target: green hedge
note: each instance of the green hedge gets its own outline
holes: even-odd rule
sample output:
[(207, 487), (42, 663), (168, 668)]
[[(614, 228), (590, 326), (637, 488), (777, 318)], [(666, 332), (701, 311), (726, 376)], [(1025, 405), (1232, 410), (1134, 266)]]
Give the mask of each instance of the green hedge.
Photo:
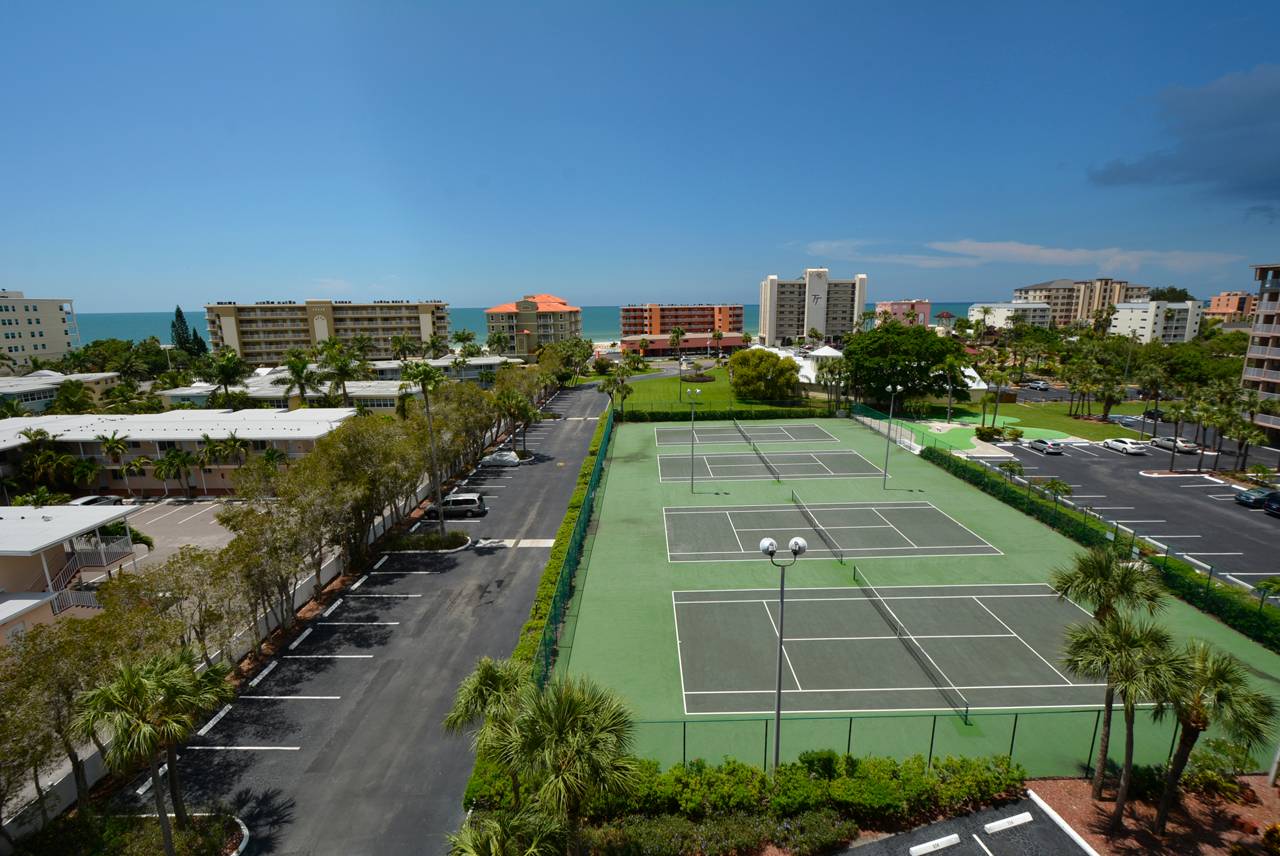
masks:
[(925, 447), (920, 456), (1009, 505), (1039, 520), (1079, 543), (1091, 547), (1108, 543), (1107, 533), (1109, 529), (1097, 519), (1044, 498), (1037, 493), (1016, 485), (994, 473), (985, 467), (934, 447)]
[[(1209, 580), (1187, 563), (1172, 557), (1156, 555), (1139, 541), (1139, 546), (1150, 564), (1158, 570), (1165, 585), (1174, 595), (1270, 650), (1280, 653), (1280, 610), (1266, 603), (1260, 610), (1258, 599), (1239, 587), (1220, 584)], [(1108, 543), (1107, 533), (1111, 530), (1097, 519), (1053, 503), (992, 473), (989, 469), (935, 448), (924, 448), (921, 456), (1013, 507), (1038, 519), (1080, 544), (1090, 547)]]
[[(824, 403), (809, 407), (801, 406), (791, 407), (769, 406), (752, 407), (745, 405), (741, 408), (698, 409), (697, 420), (753, 420), (791, 418), (801, 418), (808, 419), (830, 415)], [(649, 410), (639, 409), (628, 409), (624, 415), (618, 414), (623, 422), (683, 422), (689, 419), (689, 409), (685, 407), (674, 409)]]
[(613, 856), (742, 856), (759, 852), (771, 844), (795, 856), (815, 856), (832, 851), (857, 837), (858, 825), (832, 810), (817, 810), (802, 813), (782, 821), (763, 816), (739, 814), (712, 817), (697, 821), (676, 815), (623, 817), (600, 826), (584, 828), (582, 836), (583, 850), (592, 853), (607, 853)]

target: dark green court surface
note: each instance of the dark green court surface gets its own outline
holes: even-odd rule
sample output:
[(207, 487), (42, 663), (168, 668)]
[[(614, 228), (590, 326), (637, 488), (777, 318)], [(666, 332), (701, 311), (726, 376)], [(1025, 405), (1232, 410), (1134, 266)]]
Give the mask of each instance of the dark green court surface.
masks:
[[(879, 587), (880, 605), (866, 588), (797, 588), (787, 590), (784, 628), (783, 709), (792, 713), (863, 713), (868, 712), (1083, 708), (1101, 704), (1104, 684), (1073, 681), (1058, 662), (1064, 627), (1088, 619), (1088, 614), (1044, 584)], [(777, 589), (673, 591), (678, 654), (685, 714), (735, 715), (770, 712), (774, 709), (779, 623)]]
[[(694, 442), (703, 444), (722, 443), (745, 443), (744, 433), (754, 443), (840, 442), (822, 427), (815, 424), (789, 424), (785, 425), (756, 423), (743, 424), (741, 431), (733, 425), (697, 425), (693, 432)], [(656, 445), (690, 445), (690, 429), (686, 427), (664, 427), (655, 429)]]
[[(822, 479), (880, 477), (883, 471), (856, 451), (834, 450), (803, 451), (763, 453), (763, 458), (753, 453), (697, 454), (692, 459), (694, 481)], [(658, 456), (660, 481), (690, 481), (690, 455), (668, 454)]]
[(720, 507), (669, 507), (663, 509), (669, 562), (761, 561), (757, 546), (763, 537), (772, 537), (782, 546), (797, 534), (809, 542), (809, 558), (863, 558), (977, 556), (1002, 556), (999, 550), (927, 501), (873, 501), (807, 504), (816, 526), (794, 505), (755, 505)]

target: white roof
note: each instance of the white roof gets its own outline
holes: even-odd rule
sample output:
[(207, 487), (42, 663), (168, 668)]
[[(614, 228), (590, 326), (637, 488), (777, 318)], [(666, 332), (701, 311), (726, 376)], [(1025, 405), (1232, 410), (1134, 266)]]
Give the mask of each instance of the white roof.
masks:
[(113, 432), (136, 441), (169, 440), (198, 440), (206, 434), (215, 439), (224, 439), (232, 433), (245, 440), (314, 440), (326, 435), (355, 413), (354, 408), (302, 408), (291, 411), (274, 409), (218, 410), (175, 410), (154, 414), (96, 414), (20, 417), (0, 420), (0, 450), (21, 446), (29, 441), (19, 433), (25, 429), (43, 429), (62, 442), (94, 442), (98, 435), (109, 435)]
[(0, 377), (0, 394), (11, 395), (49, 389), (55, 389), (64, 381), (75, 380), (87, 383), (97, 381), (117, 378), (119, 373), (111, 372), (64, 374), (50, 370), (39, 370), (20, 377)]
[(6, 593), (0, 592), (0, 624), (4, 624), (17, 618), (34, 608), (56, 597), (57, 592), (19, 593)]
[(825, 345), (809, 353), (809, 356), (816, 358), (839, 357), (843, 356), (842, 352), (828, 345)]
[(0, 506), (0, 556), (32, 556), (51, 546), (122, 518), (136, 510), (132, 507), (117, 505), (76, 506), (55, 505), (37, 508), (29, 506)]

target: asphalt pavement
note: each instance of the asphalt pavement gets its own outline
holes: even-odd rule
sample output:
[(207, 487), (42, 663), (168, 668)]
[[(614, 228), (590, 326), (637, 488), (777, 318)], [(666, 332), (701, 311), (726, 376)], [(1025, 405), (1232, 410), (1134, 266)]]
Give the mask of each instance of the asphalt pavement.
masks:
[(463, 821), (462, 797), (473, 761), (468, 739), (446, 735), (440, 726), (456, 687), (481, 656), (507, 657), (517, 640), (606, 398), (590, 386), (561, 392), (547, 407), (565, 418), (545, 421), (531, 429), (528, 444), (536, 459), (517, 468), (480, 470), (469, 477), (465, 488), (485, 493), (489, 514), (473, 521), (449, 521), (473, 537), (472, 547), (453, 554), (391, 554), (356, 581), (244, 690), (241, 696), (207, 725), (182, 755), (180, 766), (192, 806), (227, 805), (249, 825), (252, 839), (247, 853), (297, 856), (445, 853), (447, 836)]
[(986, 809), (850, 848), (842, 852), (841, 856), (904, 856), (909, 853), (921, 854), (939, 852), (949, 856), (1064, 856), (1089, 853), (1068, 832), (1035, 801), (1030, 798), (996, 808)]

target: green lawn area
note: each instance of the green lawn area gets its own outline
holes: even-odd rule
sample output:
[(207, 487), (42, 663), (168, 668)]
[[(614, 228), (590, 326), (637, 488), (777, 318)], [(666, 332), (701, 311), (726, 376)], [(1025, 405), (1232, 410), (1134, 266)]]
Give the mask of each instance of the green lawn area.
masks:
[[(708, 368), (704, 373), (711, 377), (712, 381), (682, 382), (678, 376), (654, 378), (633, 385), (633, 391), (626, 401), (626, 408), (637, 410), (673, 410), (688, 407), (688, 389), (701, 389), (699, 397), (700, 407), (709, 408), (726, 408), (731, 405), (743, 409), (750, 409), (754, 406), (769, 406), (764, 404), (755, 405), (738, 401), (734, 396), (729, 382), (727, 367)], [(825, 399), (811, 399), (814, 409), (825, 409)], [(686, 394), (682, 400), (681, 389), (682, 385)]]
[[(1120, 425), (1073, 418), (1067, 414), (1069, 406), (1066, 402), (1048, 402), (1044, 403), (1001, 403), (996, 419), (1000, 425), (1022, 429), (1025, 439), (1037, 438), (1060, 439), (1069, 436), (1095, 441), (1116, 437), (1137, 437), (1137, 432)], [(963, 428), (956, 428), (940, 434), (927, 431), (922, 427), (919, 433), (922, 437), (940, 437), (948, 444), (959, 449), (971, 448), (972, 430)], [(982, 420), (982, 410), (971, 403), (953, 406), (952, 421), (976, 425)], [(1140, 414), (1146, 407), (1145, 402), (1129, 402), (1112, 407), (1113, 414)], [(931, 406), (926, 420), (944, 421), (946, 417), (945, 404)], [(992, 420), (992, 412), (989, 407), (986, 416), (988, 425)], [(1100, 413), (1100, 408), (1095, 408), (1094, 413)]]

